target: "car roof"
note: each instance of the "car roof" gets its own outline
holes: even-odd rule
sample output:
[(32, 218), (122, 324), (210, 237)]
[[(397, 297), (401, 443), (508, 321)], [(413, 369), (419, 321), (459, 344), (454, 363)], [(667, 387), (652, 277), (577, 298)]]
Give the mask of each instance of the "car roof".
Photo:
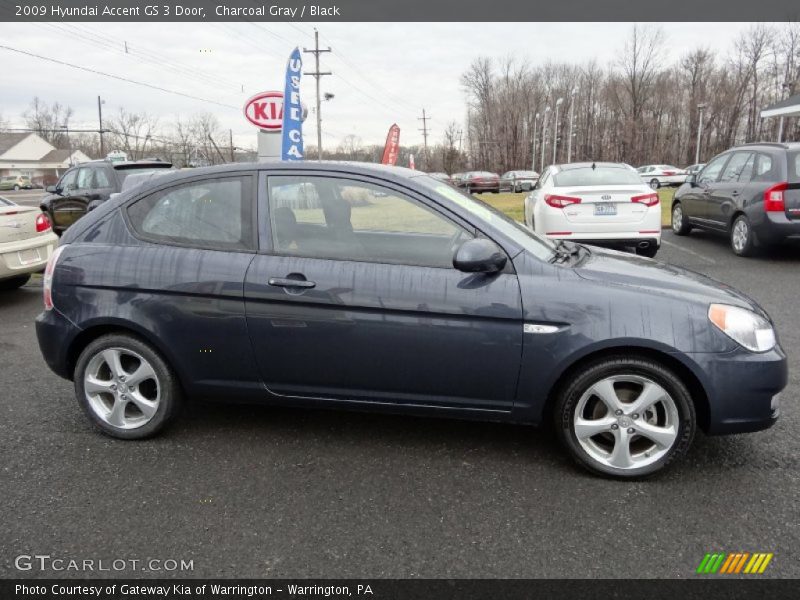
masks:
[(266, 162), (230, 163), (206, 167), (176, 170), (170, 172), (159, 177), (158, 183), (178, 181), (203, 176), (264, 170), (290, 175), (294, 172), (314, 170), (323, 172), (344, 173), (355, 175), (376, 176), (389, 181), (403, 182), (416, 177), (428, 176), (426, 172), (400, 167), (370, 163), (343, 161), (268, 161)]
[(729, 150), (734, 150), (738, 148), (751, 148), (755, 147), (772, 148), (776, 148), (788, 150), (800, 150), (800, 142), (752, 142), (750, 143), (746, 143), (732, 148)]

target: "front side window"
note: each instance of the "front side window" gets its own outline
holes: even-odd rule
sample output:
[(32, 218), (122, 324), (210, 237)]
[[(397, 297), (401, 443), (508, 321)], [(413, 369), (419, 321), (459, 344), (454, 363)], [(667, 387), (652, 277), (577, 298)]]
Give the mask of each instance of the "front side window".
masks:
[(77, 178), (76, 187), (79, 189), (92, 189), (93, 169), (89, 168), (80, 168), (77, 173)]
[(75, 183), (77, 175), (77, 170), (70, 170), (65, 173), (62, 177), (57, 186), (60, 191), (68, 192), (75, 189)]
[(145, 238), (153, 241), (193, 246), (202, 248), (243, 250), (253, 248), (251, 192), (250, 177), (231, 177), (196, 181), (166, 189), (147, 196), (131, 205), (127, 210), (130, 221), (135, 231)]
[(455, 248), (472, 235), (438, 212), (395, 190), (360, 181), (330, 177), (296, 176), (271, 176), (268, 185), (270, 223), (275, 250), (280, 254), (327, 259), (376, 262), (451, 268)]
[(746, 152), (735, 152), (725, 167), (719, 182), (726, 183), (738, 182), (746, 166), (752, 157), (752, 153)]
[(705, 167), (698, 177), (697, 182), (701, 184), (708, 184), (717, 181), (725, 164), (730, 156), (729, 154), (724, 154), (714, 159), (709, 163)]

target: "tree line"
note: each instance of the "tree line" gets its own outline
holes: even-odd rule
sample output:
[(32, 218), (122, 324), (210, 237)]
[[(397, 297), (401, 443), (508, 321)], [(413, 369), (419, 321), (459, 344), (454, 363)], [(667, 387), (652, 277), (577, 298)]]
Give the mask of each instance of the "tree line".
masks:
[[(541, 148), (545, 146), (544, 165), (553, 163), (553, 139), (557, 135), (556, 163), (567, 161), (571, 114), (573, 118), (571, 160), (624, 161), (634, 166), (663, 163), (685, 166), (695, 162), (701, 112), (700, 162), (704, 162), (717, 153), (739, 143), (777, 139), (779, 119), (760, 119), (760, 109), (800, 92), (800, 27), (797, 22), (777, 25), (758, 24), (743, 32), (734, 42), (730, 51), (724, 53), (704, 46), (688, 50), (671, 63), (666, 60), (667, 43), (661, 29), (651, 26), (634, 25), (615, 62), (604, 66), (593, 60), (582, 64), (550, 62), (535, 67), (517, 58), (493, 59), (485, 56), (474, 60), (461, 79), (467, 102), (467, 122), (464, 126), (464, 148), (457, 155), (458, 168), (467, 167), (500, 171), (532, 167), (534, 147), (536, 171), (542, 164)], [(783, 140), (800, 140), (800, 120), (793, 118), (785, 121)], [(446, 132), (443, 147), (455, 150), (454, 140)], [(556, 117), (556, 103), (561, 100)]]

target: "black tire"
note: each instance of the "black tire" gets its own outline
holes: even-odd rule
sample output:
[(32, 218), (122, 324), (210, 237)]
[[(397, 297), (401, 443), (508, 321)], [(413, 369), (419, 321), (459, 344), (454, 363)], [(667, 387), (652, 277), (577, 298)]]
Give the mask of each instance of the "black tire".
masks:
[(11, 278), (5, 279), (0, 280), (0, 291), (11, 291), (16, 290), (26, 284), (30, 280), (31, 276), (29, 273), (25, 275), (17, 276)]
[[(97, 338), (84, 349), (77, 361), (74, 372), (74, 387), (78, 402), (93, 425), (103, 433), (115, 438), (129, 440), (148, 438), (159, 433), (172, 422), (179, 413), (183, 403), (181, 387), (173, 371), (159, 353), (148, 344), (133, 336), (126, 334), (109, 334)], [(84, 381), (87, 367), (95, 356), (104, 350), (117, 348), (134, 352), (150, 363), (156, 375), (160, 394), (158, 406), (153, 416), (143, 425), (129, 429), (114, 426), (101, 418), (92, 407), (85, 392)]]
[[(691, 225), (690, 225), (680, 202), (674, 202), (672, 206), (671, 215), (671, 225), (674, 234), (680, 236), (688, 235), (691, 230)], [(680, 213), (679, 225), (676, 215), (676, 208)]]
[[(697, 426), (695, 407), (688, 389), (675, 373), (658, 362), (646, 358), (614, 356), (587, 364), (571, 375), (565, 386), (558, 392), (554, 413), (557, 435), (576, 462), (593, 473), (623, 479), (642, 478), (651, 476), (685, 455), (691, 445)], [(594, 384), (608, 377), (625, 375), (643, 377), (660, 385), (671, 397), (677, 410), (677, 434), (671, 446), (660, 459), (648, 465), (623, 469), (606, 465), (593, 458), (580, 444), (574, 430), (573, 421), (579, 400)]]
[(18, 191), (20, 190), (20, 186), (18, 185), (14, 185), (13, 189), (14, 191)]
[(656, 190), (660, 189), (661, 185), (658, 179), (654, 178), (650, 180), (649, 184), (651, 188), (652, 189)]
[[(729, 233), (729, 239), (731, 248), (736, 255), (742, 257), (749, 257), (754, 256), (757, 252), (757, 242), (755, 232), (753, 232), (749, 219), (744, 215), (739, 215), (731, 225)], [(739, 235), (743, 232), (743, 238)]]
[(655, 258), (659, 249), (659, 246), (655, 244), (652, 244), (646, 248), (636, 248), (636, 254), (648, 258)]

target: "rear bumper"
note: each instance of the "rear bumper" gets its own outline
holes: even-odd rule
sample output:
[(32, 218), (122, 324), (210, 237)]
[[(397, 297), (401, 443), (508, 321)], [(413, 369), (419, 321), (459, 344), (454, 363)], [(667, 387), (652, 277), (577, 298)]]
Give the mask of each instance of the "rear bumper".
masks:
[(49, 368), (56, 374), (65, 379), (71, 379), (72, 375), (68, 352), (70, 347), (76, 336), (80, 333), (80, 329), (73, 324), (56, 309), (41, 312), (35, 321), (36, 333), (41, 353)]
[(42, 271), (45, 267), (48, 259), (58, 244), (58, 238), (53, 232), (46, 235), (39, 235), (22, 241), (0, 244), (0, 279)]
[(751, 432), (766, 429), (774, 425), (780, 415), (779, 394), (786, 387), (788, 380), (787, 358), (780, 346), (766, 353), (754, 353), (741, 349), (722, 354), (710, 353), (695, 353), (686, 355), (699, 370), (695, 374), (700, 374), (708, 398), (707, 434), (715, 435)]
[(752, 216), (748, 215), (759, 242), (766, 243), (775, 243), (780, 242), (788, 238), (796, 237), (800, 238), (800, 219), (789, 220), (784, 212), (766, 212), (762, 210), (758, 211)]

